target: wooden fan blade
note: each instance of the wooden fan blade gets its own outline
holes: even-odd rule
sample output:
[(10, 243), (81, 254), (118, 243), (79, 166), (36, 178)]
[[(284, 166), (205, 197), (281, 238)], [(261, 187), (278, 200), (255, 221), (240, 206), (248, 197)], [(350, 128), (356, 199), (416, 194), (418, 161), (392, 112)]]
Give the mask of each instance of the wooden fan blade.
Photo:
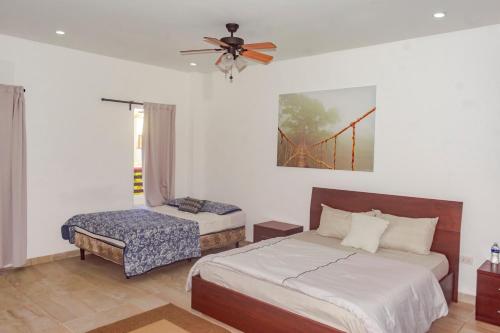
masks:
[(220, 39), (209, 37), (204, 37), (204, 41), (205, 41), (211, 44), (228, 48), (230, 45), (224, 42), (219, 40)]
[(200, 53), (210, 53), (223, 51), (223, 49), (219, 49), (215, 48), (217, 49), (202, 49), (186, 50), (178, 51), (182, 54)]
[(246, 58), (257, 61), (262, 63), (267, 64), (273, 60), (273, 56), (268, 55), (260, 52), (249, 50), (245, 50), (241, 52), (240, 51), (240, 55)]
[(277, 47), (274, 43), (270, 42), (263, 42), (259, 43), (257, 43), (245, 44), (241, 46), (245, 49), (276, 49)]

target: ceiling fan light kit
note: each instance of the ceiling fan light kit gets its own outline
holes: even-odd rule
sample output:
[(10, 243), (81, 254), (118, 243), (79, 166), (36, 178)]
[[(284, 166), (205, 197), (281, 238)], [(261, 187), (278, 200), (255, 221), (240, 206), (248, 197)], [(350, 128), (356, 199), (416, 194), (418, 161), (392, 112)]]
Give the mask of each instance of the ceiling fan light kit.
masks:
[(221, 55), (219, 60), (216, 63), (216, 65), (219, 69), (221, 71), (224, 73), (228, 73), (231, 69), (234, 62), (234, 56), (230, 53), (226, 53), (222, 55)]
[(247, 44), (244, 43), (244, 39), (234, 36), (234, 33), (238, 30), (239, 25), (235, 23), (229, 23), (225, 25), (231, 35), (219, 39), (211, 37), (204, 37), (204, 41), (213, 45), (217, 46), (217, 48), (209, 49), (202, 49), (179, 51), (183, 55), (209, 53), (222, 53), (217, 59), (215, 63), (216, 67), (227, 76), (229, 73), (229, 78), (232, 83), (233, 77), (232, 72), (234, 67), (239, 72), (243, 71), (247, 65), (245, 58), (265, 64), (270, 63), (274, 57), (254, 50), (275, 50), (276, 46), (274, 43), (266, 42)]
[(247, 63), (242, 57), (238, 57), (234, 60), (234, 64), (238, 71), (239, 72), (243, 71), (247, 66)]

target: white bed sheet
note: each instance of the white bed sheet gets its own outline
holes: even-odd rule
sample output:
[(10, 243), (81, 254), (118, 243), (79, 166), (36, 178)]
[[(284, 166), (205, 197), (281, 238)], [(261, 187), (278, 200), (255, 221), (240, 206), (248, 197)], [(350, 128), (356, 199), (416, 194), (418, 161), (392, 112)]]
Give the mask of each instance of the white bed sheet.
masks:
[[(232, 270), (213, 262), (207, 262), (200, 265), (200, 274), (203, 279), (287, 310), (346, 332), (365, 333), (365, 328), (362, 322), (349, 312), (335, 305), (263, 280), (258, 279), (246, 274)], [(373, 256), (381, 256), (422, 266), (432, 271), (439, 280), (448, 274), (449, 262), (443, 254), (433, 253), (429, 255), (418, 255), (410, 253), (385, 249), (381, 249)], [(341, 240), (333, 238), (320, 236), (314, 231), (309, 231), (291, 237), (339, 249), (347, 250), (352, 249), (340, 245)]]
[[(213, 213), (203, 212), (196, 214), (180, 211), (175, 207), (164, 205), (163, 206), (151, 207), (143, 207), (159, 213), (197, 222), (199, 224), (200, 232), (200, 236), (245, 226), (246, 220), (246, 215), (242, 210), (224, 215), (218, 215)], [(74, 230), (91, 237), (100, 240), (121, 248), (125, 247), (125, 243), (121, 241), (92, 233), (76, 226)]]
[(175, 207), (164, 205), (162, 206), (153, 207), (147, 208), (156, 212), (198, 222), (200, 227), (200, 235), (204, 235), (208, 234), (236, 228), (244, 226), (246, 222), (246, 215), (242, 210), (224, 215), (219, 215), (212, 213), (204, 212), (200, 212), (196, 214), (180, 211)]

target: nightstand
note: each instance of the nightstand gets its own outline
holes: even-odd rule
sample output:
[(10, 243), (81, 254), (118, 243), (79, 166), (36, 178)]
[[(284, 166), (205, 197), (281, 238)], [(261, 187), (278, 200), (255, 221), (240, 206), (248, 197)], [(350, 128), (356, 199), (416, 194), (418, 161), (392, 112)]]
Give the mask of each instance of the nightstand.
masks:
[(281, 222), (275, 221), (269, 221), (254, 225), (254, 242), (272, 238), (279, 237), (287, 236), (298, 233), (303, 232), (303, 226)]
[(476, 319), (482, 321), (497, 325), (500, 325), (500, 264), (494, 265), (490, 261), (486, 261), (477, 271), (477, 284), (476, 307)]

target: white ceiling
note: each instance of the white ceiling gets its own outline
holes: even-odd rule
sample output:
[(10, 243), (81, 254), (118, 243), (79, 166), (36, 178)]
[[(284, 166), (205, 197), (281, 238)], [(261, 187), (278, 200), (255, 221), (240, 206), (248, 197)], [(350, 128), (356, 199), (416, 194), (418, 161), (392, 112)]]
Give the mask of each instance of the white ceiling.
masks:
[[(135, 61), (186, 71), (212, 71), (216, 55), (212, 54), (181, 56), (178, 50), (211, 47), (202, 41), (203, 36), (221, 37), (226, 36), (225, 23), (234, 22), (241, 24), (237, 34), (247, 42), (273, 41), (279, 46), (273, 54), (278, 59), (287, 59), (411, 38), (493, 24), (500, 23), (500, 0), (183, 0), (0, 0), (0, 33)], [(438, 21), (431, 16), (436, 11), (446, 11), (447, 17)], [(59, 36), (54, 33), (58, 29), (66, 31), (66, 36)], [(187, 65), (192, 61), (198, 63), (197, 68)]]

